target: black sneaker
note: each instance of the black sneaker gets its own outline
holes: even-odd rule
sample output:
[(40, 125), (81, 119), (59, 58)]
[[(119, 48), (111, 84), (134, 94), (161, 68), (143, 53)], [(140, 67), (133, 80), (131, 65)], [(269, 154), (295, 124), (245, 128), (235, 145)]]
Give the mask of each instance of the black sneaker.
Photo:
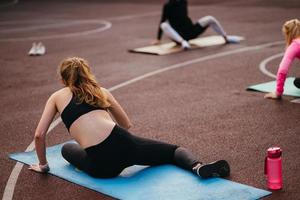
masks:
[(219, 160), (214, 162), (202, 165), (202, 164), (197, 167), (196, 171), (199, 176), (203, 178), (218, 177), (226, 177), (230, 175), (230, 167), (227, 161), (223, 160)]

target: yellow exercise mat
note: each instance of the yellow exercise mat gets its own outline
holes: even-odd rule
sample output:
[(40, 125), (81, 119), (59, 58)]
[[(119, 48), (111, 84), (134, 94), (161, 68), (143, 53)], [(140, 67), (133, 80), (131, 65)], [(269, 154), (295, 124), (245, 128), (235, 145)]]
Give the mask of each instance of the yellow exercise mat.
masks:
[[(176, 45), (176, 43), (174, 42), (169, 42), (171, 43), (167, 43), (158, 45), (154, 45), (138, 48), (133, 49), (128, 51), (135, 53), (141, 53), (159, 55), (164, 55), (184, 51), (184, 49), (182, 49), (180, 45)], [(200, 48), (212, 46), (225, 44), (225, 39), (221, 36), (208, 36), (206, 37), (202, 37), (191, 40), (189, 40), (190, 46), (191, 44), (191, 49), (195, 49)], [(236, 39), (236, 41), (231, 43), (237, 43), (242, 40), (244, 40), (244, 38), (239, 36), (234, 36)]]

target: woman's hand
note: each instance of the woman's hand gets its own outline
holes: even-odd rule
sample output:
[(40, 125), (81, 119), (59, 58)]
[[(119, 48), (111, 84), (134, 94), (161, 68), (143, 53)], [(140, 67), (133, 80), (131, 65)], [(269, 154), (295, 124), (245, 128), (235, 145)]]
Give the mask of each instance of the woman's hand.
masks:
[(281, 99), (281, 96), (279, 96), (274, 92), (269, 92), (271, 93), (267, 93), (264, 97), (266, 99), (275, 99), (273, 100)]
[(47, 173), (50, 169), (48, 163), (44, 164), (46, 165), (34, 164), (30, 165), (28, 169), (39, 173)]

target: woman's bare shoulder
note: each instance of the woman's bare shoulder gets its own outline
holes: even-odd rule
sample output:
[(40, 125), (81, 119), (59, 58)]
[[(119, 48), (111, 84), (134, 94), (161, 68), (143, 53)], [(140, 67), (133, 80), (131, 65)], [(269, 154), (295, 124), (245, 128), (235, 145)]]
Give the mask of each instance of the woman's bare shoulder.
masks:
[(104, 88), (105, 87), (100, 87), (101, 91), (107, 96), (110, 96), (111, 94), (108, 89)]
[(99, 88), (103, 91), (108, 91), (106, 88), (102, 87)]
[(54, 99), (66, 96), (69, 96), (71, 92), (71, 91), (68, 87), (64, 87), (64, 88), (58, 90), (53, 93), (50, 97), (50, 98), (54, 98)]

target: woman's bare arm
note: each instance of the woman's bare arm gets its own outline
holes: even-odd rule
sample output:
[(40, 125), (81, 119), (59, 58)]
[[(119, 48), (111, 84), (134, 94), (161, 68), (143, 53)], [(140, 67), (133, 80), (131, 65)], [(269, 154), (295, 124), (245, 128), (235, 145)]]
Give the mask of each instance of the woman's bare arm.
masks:
[(31, 169), (38, 172), (45, 172), (49, 170), (47, 163), (46, 154), (46, 135), (49, 127), (55, 116), (57, 112), (57, 110), (55, 100), (55, 94), (51, 95), (46, 104), (43, 113), (36, 129), (34, 138), (36, 151), (39, 160), (39, 164), (37, 165), (31, 165), (29, 169)]
[(101, 89), (106, 93), (108, 100), (111, 105), (108, 109), (109, 111), (112, 115), (118, 124), (119, 125), (123, 128), (128, 129), (131, 127), (132, 127), (132, 125), (129, 118), (126, 113), (122, 107), (118, 102), (108, 90), (104, 88)]

